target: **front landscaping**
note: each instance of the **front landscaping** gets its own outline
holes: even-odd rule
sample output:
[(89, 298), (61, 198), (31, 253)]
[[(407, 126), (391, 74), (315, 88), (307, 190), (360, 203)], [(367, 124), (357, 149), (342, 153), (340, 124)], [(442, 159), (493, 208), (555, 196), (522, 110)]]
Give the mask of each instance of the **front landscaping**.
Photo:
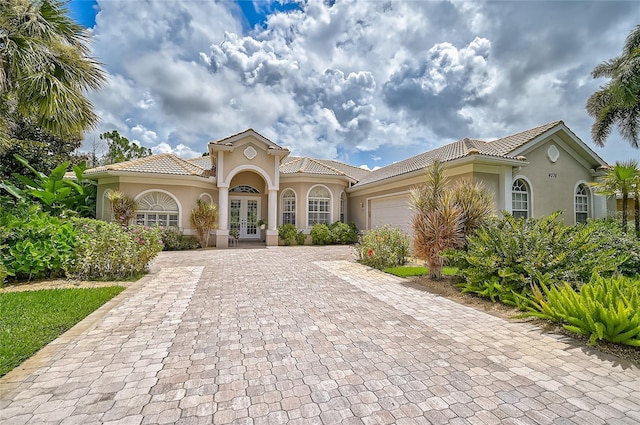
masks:
[(4, 375), (52, 341), (123, 290), (122, 286), (113, 286), (104, 288), (64, 289), (13, 292), (0, 293), (0, 376)]

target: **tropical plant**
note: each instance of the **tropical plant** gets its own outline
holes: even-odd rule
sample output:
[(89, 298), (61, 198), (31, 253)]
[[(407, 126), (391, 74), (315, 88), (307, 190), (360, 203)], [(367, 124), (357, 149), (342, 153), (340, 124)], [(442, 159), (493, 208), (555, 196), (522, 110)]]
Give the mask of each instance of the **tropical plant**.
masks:
[(202, 248), (205, 248), (209, 246), (209, 239), (211, 230), (218, 228), (218, 206), (214, 203), (208, 203), (201, 199), (198, 199), (196, 207), (191, 212), (191, 222), (196, 230), (198, 240)]
[(297, 233), (297, 229), (294, 224), (289, 223), (278, 227), (278, 233), (279, 237), (283, 242), (285, 246), (289, 246), (296, 238)]
[(70, 164), (68, 161), (57, 166), (48, 176), (32, 167), (26, 159), (16, 154), (14, 158), (36, 175), (33, 179), (16, 173), (12, 174), (14, 178), (23, 185), (23, 189), (9, 182), (1, 182), (0, 187), (18, 199), (25, 200), (28, 196), (33, 198), (42, 205), (43, 209), (55, 215), (59, 215), (70, 210), (84, 216), (92, 216), (95, 212), (95, 183), (84, 178), (83, 174), (86, 167), (86, 161), (72, 167), (76, 177), (75, 181), (64, 176)]
[(358, 262), (381, 270), (405, 264), (409, 251), (409, 238), (401, 229), (389, 226), (383, 226), (383, 227), (370, 230), (363, 236), (361, 241), (354, 246)]
[(491, 195), (486, 189), (482, 183), (467, 180), (463, 180), (451, 185), (445, 174), (445, 165), (437, 160), (425, 169), (425, 180), (423, 184), (416, 187), (411, 191), (410, 199), (415, 212), (412, 218), (412, 226), (414, 234), (414, 254), (426, 262), (430, 271), (430, 277), (437, 280), (442, 279), (442, 268), (445, 262), (442, 254), (445, 250), (459, 248), (465, 246), (465, 236), (482, 224), (493, 211)]
[(63, 276), (65, 265), (71, 263), (75, 256), (75, 248), (77, 244), (77, 234), (72, 224), (41, 210), (38, 204), (22, 204), (14, 208), (0, 208), (0, 262), (4, 267), (8, 276), (16, 280), (28, 280)]
[(589, 98), (586, 106), (588, 114), (596, 119), (591, 131), (593, 142), (598, 146), (603, 146), (614, 125), (617, 125), (621, 135), (633, 148), (638, 148), (640, 123), (640, 25), (637, 25), (627, 37), (622, 51), (622, 55), (596, 66), (592, 72), (593, 78), (609, 78), (610, 80)]
[(12, 124), (14, 116), (33, 118), (38, 126), (53, 135), (61, 137), (81, 137), (84, 130), (95, 125), (99, 119), (86, 95), (85, 91), (98, 89), (105, 82), (105, 74), (98, 62), (89, 55), (90, 33), (72, 19), (63, 0), (5, 0), (0, 3), (0, 98), (0, 126), (3, 130), (0, 139), (6, 142), (6, 131)]
[(607, 278), (594, 274), (590, 281), (582, 286), (579, 291), (566, 283), (556, 286), (550, 286), (543, 283), (533, 285), (533, 297), (528, 303), (527, 312), (522, 316), (533, 316), (553, 321), (562, 324), (565, 329), (580, 334), (589, 336), (589, 341), (592, 345), (600, 340), (640, 347), (640, 284), (638, 280), (622, 276)]
[(540, 219), (517, 219), (508, 213), (503, 211), (504, 218), (492, 220), (467, 237), (468, 244), (466, 250), (450, 251), (445, 254), (460, 270), (459, 274), (463, 280), (463, 292), (473, 293), (509, 304), (516, 304), (517, 294), (525, 297), (529, 295), (532, 283), (543, 278), (553, 283), (565, 281), (577, 287), (589, 279), (593, 272), (610, 275), (629, 259), (629, 253), (612, 247), (606, 231), (589, 225), (568, 226), (557, 220), (561, 211)]
[[(637, 160), (630, 159), (625, 161), (616, 161), (615, 165), (609, 169), (601, 181), (591, 183), (591, 186), (599, 193), (610, 196), (616, 196), (619, 192), (622, 197), (622, 228), (625, 233), (627, 231), (628, 211), (628, 201), (630, 193), (636, 193), (640, 184), (640, 173)], [(636, 219), (636, 234), (640, 237), (640, 223)], [(638, 211), (634, 214), (638, 217)]]
[(107, 195), (108, 200), (110, 201), (113, 217), (123, 226), (127, 226), (136, 213), (137, 205), (136, 201), (120, 191), (110, 191)]
[(107, 141), (108, 151), (101, 162), (108, 164), (117, 163), (150, 156), (152, 153), (151, 149), (138, 145), (129, 141), (126, 137), (122, 136), (115, 129), (114, 131), (102, 133), (99, 138)]

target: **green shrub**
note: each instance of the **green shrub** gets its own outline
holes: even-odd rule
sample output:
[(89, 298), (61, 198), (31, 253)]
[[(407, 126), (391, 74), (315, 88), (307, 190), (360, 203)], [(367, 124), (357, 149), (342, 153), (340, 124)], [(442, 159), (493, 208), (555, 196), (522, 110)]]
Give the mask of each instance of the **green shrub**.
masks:
[(303, 231), (299, 231), (296, 235), (296, 243), (299, 245), (304, 245), (306, 240), (306, 235)]
[(622, 276), (611, 278), (604, 278), (594, 273), (591, 281), (581, 287), (579, 292), (567, 283), (557, 286), (540, 283), (541, 290), (534, 283), (533, 296), (528, 305), (529, 312), (523, 316), (533, 316), (554, 321), (563, 324), (564, 328), (576, 333), (590, 336), (590, 344), (594, 344), (598, 340), (604, 340), (634, 346), (640, 346), (640, 281)]
[(361, 242), (355, 245), (356, 255), (359, 262), (365, 265), (382, 270), (388, 268), (404, 264), (409, 251), (409, 238), (401, 229), (388, 226), (379, 228), (368, 231), (363, 237)]
[(163, 245), (161, 238), (162, 230), (157, 227), (135, 226), (124, 228), (118, 224), (86, 219), (76, 219), (75, 224), (80, 236), (76, 248), (76, 260), (66, 266), (68, 276), (83, 279), (96, 279), (111, 280), (136, 277), (145, 273), (150, 263), (162, 249)]
[(5, 267), (1, 262), (0, 265), (0, 285), (1, 287), (4, 283), (8, 275)]
[(73, 225), (42, 211), (40, 206), (35, 204), (30, 205), (22, 204), (13, 208), (0, 209), (0, 251), (3, 255), (0, 259), (8, 275), (17, 280), (28, 280), (42, 278), (60, 277), (64, 275), (64, 266), (73, 260), (77, 236)]
[(620, 256), (625, 255), (627, 258), (623, 263), (619, 265), (616, 271), (627, 276), (634, 276), (640, 273), (640, 242), (633, 232), (624, 233), (619, 223), (614, 219), (591, 219), (585, 224), (581, 224), (577, 226), (586, 226), (593, 231), (592, 237), (600, 242), (601, 249), (608, 250), (614, 249)]
[(337, 221), (332, 224), (329, 227), (331, 242), (333, 244), (340, 244), (344, 245), (351, 244), (358, 242), (358, 230), (355, 223), (351, 223), (347, 224), (339, 221)]
[(199, 242), (195, 237), (186, 235), (177, 227), (171, 226), (163, 229), (161, 237), (163, 244), (163, 250), (168, 251), (191, 250), (199, 247)]
[(444, 253), (446, 257), (453, 260), (452, 264), (460, 268), (460, 276), (464, 279), (463, 292), (469, 292), (510, 304), (515, 304), (517, 300), (516, 294), (527, 296), (531, 294), (531, 284), (535, 276), (543, 276), (551, 282), (565, 281), (576, 287), (589, 279), (592, 273), (610, 274), (628, 259), (629, 255), (621, 252), (607, 245), (607, 241), (590, 226), (567, 226), (555, 219), (562, 213), (558, 212), (542, 219), (516, 219), (507, 213), (503, 219), (495, 219), (477, 230), (473, 235), (468, 237), (467, 250)]
[(283, 241), (284, 245), (289, 246), (296, 239), (297, 233), (297, 228), (292, 224), (288, 223), (278, 227), (278, 234), (281, 240)]
[(311, 234), (311, 241), (313, 245), (328, 245), (333, 243), (331, 233), (328, 226), (325, 224), (317, 223), (312, 226), (310, 234)]

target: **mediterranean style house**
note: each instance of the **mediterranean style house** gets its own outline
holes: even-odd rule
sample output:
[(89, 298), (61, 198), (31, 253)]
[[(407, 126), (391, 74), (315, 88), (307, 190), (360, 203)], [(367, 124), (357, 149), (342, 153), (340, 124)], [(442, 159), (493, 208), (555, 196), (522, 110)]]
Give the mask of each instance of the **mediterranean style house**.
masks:
[[(410, 189), (424, 180), (424, 168), (437, 159), (446, 163), (450, 179), (470, 178), (482, 181), (493, 192), (495, 213), (506, 210), (518, 217), (538, 217), (564, 209), (564, 221), (570, 224), (583, 221), (590, 217), (606, 217), (610, 211), (615, 212), (615, 201), (593, 193), (587, 185), (602, 176), (607, 163), (577, 137), (561, 120), (489, 142), (466, 138), (373, 171), (330, 160), (292, 156), (287, 148), (280, 146), (251, 129), (208, 144), (209, 156), (186, 160), (171, 154), (162, 154), (86, 170), (86, 176), (98, 182), (97, 218), (111, 221), (111, 211), (107, 195), (109, 191), (120, 190), (137, 201), (138, 207), (136, 218), (138, 224), (180, 227), (186, 234), (191, 234), (190, 213), (199, 198), (219, 205), (219, 218), (214, 240), (218, 248), (228, 247), (230, 233), (238, 232), (240, 240), (265, 240), (266, 245), (278, 245), (277, 226), (290, 223), (307, 234), (315, 223), (354, 222), (361, 231), (387, 224), (401, 228), (409, 234), (412, 214), (409, 199)], [(263, 234), (259, 228), (259, 220), (268, 222)]]

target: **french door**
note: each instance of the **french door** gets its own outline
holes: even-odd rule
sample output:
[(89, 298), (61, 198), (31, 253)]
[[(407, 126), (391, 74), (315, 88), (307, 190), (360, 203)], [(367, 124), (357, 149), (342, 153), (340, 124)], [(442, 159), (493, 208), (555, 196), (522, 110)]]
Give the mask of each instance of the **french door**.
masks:
[(259, 215), (260, 207), (260, 198), (254, 197), (231, 197), (229, 203), (230, 232), (235, 230), (239, 233), (239, 238), (246, 239), (257, 239), (261, 236), (256, 223), (260, 219)]

